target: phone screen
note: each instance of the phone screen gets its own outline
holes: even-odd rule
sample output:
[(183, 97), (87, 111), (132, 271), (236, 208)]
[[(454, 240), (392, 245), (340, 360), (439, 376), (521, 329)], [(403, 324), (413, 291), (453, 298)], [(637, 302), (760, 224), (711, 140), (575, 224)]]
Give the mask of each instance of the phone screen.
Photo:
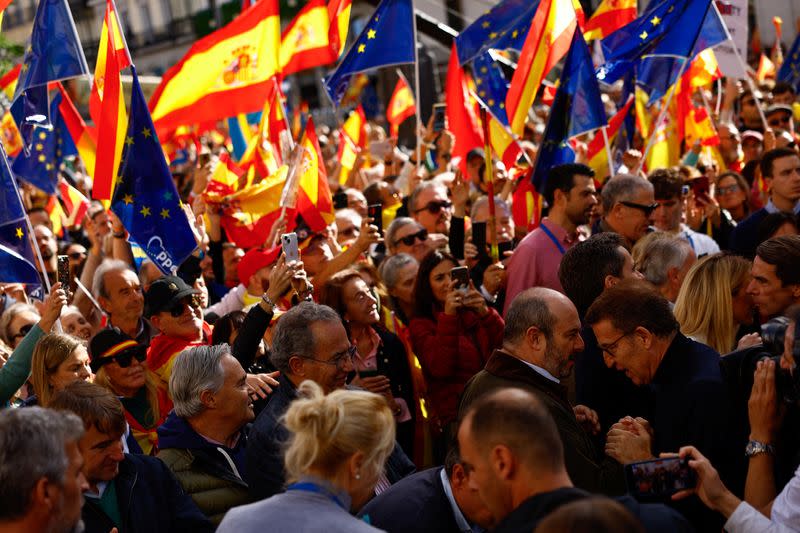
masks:
[(368, 206), (368, 216), (373, 219), (371, 224), (377, 227), (381, 236), (383, 235), (382, 204), (373, 204)]
[(451, 280), (455, 280), (457, 282), (456, 289), (461, 291), (466, 292), (469, 286), (469, 276), (468, 269), (466, 266), (454, 267), (456, 268), (451, 269)]
[(710, 191), (710, 186), (708, 177), (702, 176), (691, 180), (691, 186), (692, 190), (696, 196), (707, 197)]
[(286, 263), (300, 260), (297, 237), (296, 233), (289, 233), (281, 235), (281, 241)]
[(348, 198), (346, 193), (342, 191), (338, 191), (340, 192), (335, 193), (332, 198), (333, 202), (333, 206), (335, 210), (344, 209), (348, 207)]
[(637, 499), (646, 500), (661, 500), (666, 499), (677, 492), (694, 487), (697, 482), (695, 472), (688, 465), (688, 460), (677, 457), (671, 457), (633, 463), (625, 465), (625, 476), (629, 492)]
[(440, 131), (446, 129), (446, 109), (445, 104), (434, 104), (433, 109), (434, 116), (433, 127), (434, 131)]

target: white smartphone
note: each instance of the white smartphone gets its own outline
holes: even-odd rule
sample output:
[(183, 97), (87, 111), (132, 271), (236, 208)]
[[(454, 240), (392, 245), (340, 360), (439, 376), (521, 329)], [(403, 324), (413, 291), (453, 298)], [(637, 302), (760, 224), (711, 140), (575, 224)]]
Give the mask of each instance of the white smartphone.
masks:
[(296, 233), (292, 232), (292, 233), (283, 234), (281, 237), (281, 241), (286, 263), (300, 260), (298, 242)]

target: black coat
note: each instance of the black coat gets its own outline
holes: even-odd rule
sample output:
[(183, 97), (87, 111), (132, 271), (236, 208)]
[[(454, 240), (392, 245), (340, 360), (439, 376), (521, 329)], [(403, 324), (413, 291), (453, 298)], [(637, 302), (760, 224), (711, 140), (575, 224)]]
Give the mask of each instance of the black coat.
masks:
[(758, 242), (758, 231), (760, 223), (765, 219), (768, 213), (765, 207), (752, 213), (738, 224), (732, 231), (730, 237), (730, 249), (737, 254), (750, 258), (754, 258)]
[(454, 517), (451, 505), (444, 491), (440, 474), (442, 468), (436, 467), (412, 475), (400, 481), (370, 501), (359, 513), (359, 517), (368, 517), (368, 522), (376, 528), (392, 533), (460, 533)]
[[(212, 532), (216, 529), (184, 491), (166, 465), (159, 459), (147, 456), (125, 454), (125, 458), (119, 465), (119, 472), (115, 479), (118, 504), (122, 522), (119, 533), (179, 533)], [(86, 533), (108, 533), (115, 525), (92, 498), (85, 498), (82, 513)]]
[[(290, 436), (289, 432), (280, 420), (288, 409), (291, 403), (297, 396), (296, 388), (286, 376), (281, 374), (278, 378), (280, 385), (276, 387), (266, 407), (257, 417), (250, 431), (246, 453), (246, 467), (245, 480), (248, 484), (253, 499), (264, 499), (285, 490), (285, 475), (283, 455), (284, 446)], [(387, 461), (385, 472), (390, 483), (394, 483), (413, 472), (415, 468), (413, 464), (397, 445)]]

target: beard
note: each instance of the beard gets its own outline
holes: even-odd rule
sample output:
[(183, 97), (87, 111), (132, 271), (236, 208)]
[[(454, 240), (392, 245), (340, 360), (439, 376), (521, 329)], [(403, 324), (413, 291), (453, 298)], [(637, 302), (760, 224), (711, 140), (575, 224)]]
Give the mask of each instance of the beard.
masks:
[(572, 370), (570, 367), (572, 360), (570, 356), (562, 358), (560, 353), (554, 345), (552, 339), (548, 339), (548, 343), (546, 348), (544, 357), (546, 361), (553, 361), (555, 370), (554, 377), (560, 380), (567, 378), (571, 374)]

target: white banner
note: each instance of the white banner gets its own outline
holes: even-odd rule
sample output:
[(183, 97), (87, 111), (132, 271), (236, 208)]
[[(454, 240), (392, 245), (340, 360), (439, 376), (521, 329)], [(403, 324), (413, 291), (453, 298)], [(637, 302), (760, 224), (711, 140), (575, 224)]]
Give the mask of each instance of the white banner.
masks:
[(748, 0), (715, 0), (718, 9), (733, 39), (720, 44), (714, 48), (721, 72), (726, 76), (739, 79), (743, 79), (745, 75), (741, 64), (737, 58), (733, 47), (735, 46), (739, 53), (742, 60), (746, 62), (747, 56), (748, 26), (747, 22), (748, 12)]

